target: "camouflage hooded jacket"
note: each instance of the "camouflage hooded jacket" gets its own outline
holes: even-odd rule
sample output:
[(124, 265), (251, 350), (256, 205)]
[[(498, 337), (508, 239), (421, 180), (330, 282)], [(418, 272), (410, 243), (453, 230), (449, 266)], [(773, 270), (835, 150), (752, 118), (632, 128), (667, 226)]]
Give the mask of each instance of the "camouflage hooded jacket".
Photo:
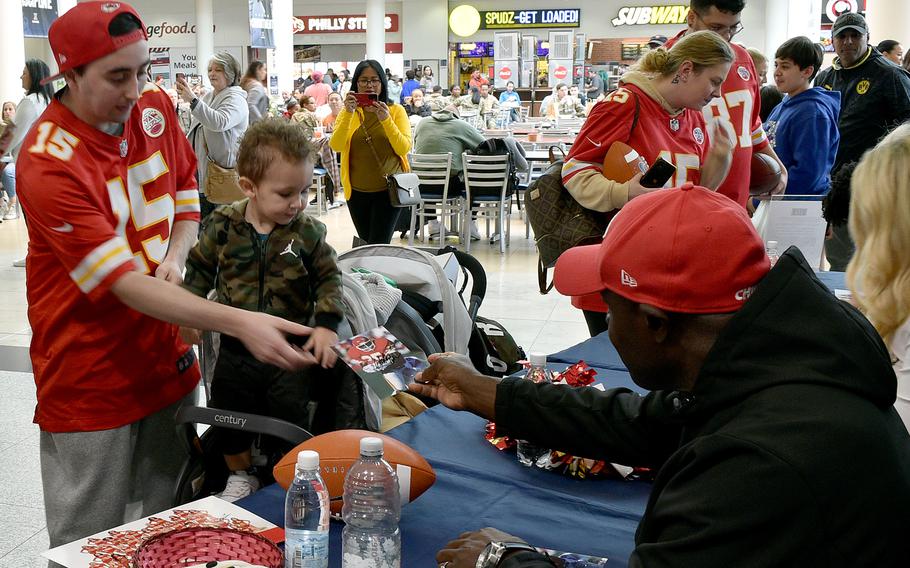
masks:
[(251, 311), (263, 312), (307, 325), (312, 319), (315, 325), (336, 331), (343, 316), (341, 272), (337, 266), (335, 250), (325, 242), (326, 226), (302, 212), (289, 224), (276, 226), (266, 241), (261, 239), (252, 225), (244, 219), (248, 199), (218, 207), (205, 222), (199, 241), (188, 255), (183, 287), (203, 298), (213, 289), (217, 291), (217, 299), (220, 303)]

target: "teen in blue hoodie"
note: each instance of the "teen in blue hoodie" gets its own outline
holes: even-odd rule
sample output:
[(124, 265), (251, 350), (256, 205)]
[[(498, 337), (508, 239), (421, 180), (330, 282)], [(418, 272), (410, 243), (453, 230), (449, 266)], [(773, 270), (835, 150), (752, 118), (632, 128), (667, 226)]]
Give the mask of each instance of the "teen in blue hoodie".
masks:
[(829, 173), (834, 163), (839, 143), (838, 119), (840, 108), (840, 93), (818, 87), (812, 88), (811, 83), (822, 63), (822, 49), (805, 36), (789, 39), (779, 47), (775, 55), (775, 66), (774, 79), (779, 90), (787, 95), (773, 111), (763, 126), (773, 148), (787, 169), (789, 178), (785, 193), (791, 195), (826, 195), (830, 186)]

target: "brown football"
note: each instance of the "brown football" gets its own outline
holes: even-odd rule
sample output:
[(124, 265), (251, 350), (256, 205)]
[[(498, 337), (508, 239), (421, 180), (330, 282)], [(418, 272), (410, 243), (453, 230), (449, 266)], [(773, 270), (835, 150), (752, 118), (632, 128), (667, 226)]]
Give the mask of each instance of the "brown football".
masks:
[(779, 163), (768, 155), (760, 153), (754, 152), (752, 156), (751, 164), (750, 193), (752, 196), (767, 194), (776, 187), (781, 178), (782, 172)]
[(611, 144), (604, 158), (603, 165), (603, 175), (609, 179), (618, 182), (623, 183), (629, 180), (638, 173), (644, 173), (648, 166), (636, 151), (625, 143), (620, 141), (616, 141)]
[(316, 436), (302, 443), (284, 456), (273, 469), (273, 476), (280, 486), (287, 490), (293, 480), (298, 453), (303, 450), (312, 450), (319, 453), (321, 474), (329, 492), (332, 513), (337, 514), (341, 513), (344, 480), (346, 473), (360, 455), (360, 439), (369, 436), (381, 438), (384, 444), (384, 458), (397, 472), (404, 503), (414, 500), (432, 486), (436, 479), (434, 470), (419, 453), (409, 446), (389, 436), (369, 431), (352, 429), (331, 432)]

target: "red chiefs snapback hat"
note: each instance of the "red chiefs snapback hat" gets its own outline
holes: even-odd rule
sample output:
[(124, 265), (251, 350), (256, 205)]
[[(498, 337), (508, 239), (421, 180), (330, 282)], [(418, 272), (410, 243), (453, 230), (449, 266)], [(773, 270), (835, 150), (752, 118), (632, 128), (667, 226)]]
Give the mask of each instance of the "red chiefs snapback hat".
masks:
[[(50, 28), (48, 38), (58, 66), (58, 73), (41, 81), (42, 86), (59, 78), (67, 71), (85, 65), (110, 54), (128, 45), (147, 38), (146, 29), (139, 16), (132, 6), (123, 2), (92, 1), (79, 3), (55, 20)], [(121, 14), (128, 14), (134, 17), (139, 25), (139, 29), (123, 36), (111, 37), (109, 30), (110, 21)]]
[(555, 287), (563, 295), (578, 296), (598, 293), (606, 289), (637, 303), (649, 304), (668, 311), (695, 314), (728, 313), (738, 310), (751, 295), (755, 286), (769, 271), (770, 265), (763, 243), (742, 206), (724, 196), (704, 188), (687, 184), (681, 188), (658, 191), (634, 198), (622, 208), (609, 224), (602, 244), (571, 248), (558, 257), (555, 272)]

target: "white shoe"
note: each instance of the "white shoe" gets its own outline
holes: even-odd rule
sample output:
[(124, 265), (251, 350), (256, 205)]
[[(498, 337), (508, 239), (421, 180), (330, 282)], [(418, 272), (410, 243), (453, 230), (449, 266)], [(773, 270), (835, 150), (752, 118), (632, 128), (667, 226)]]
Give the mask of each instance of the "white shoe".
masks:
[(344, 207), (345, 203), (341, 201), (333, 201), (335, 202), (328, 204), (328, 209), (335, 209), (340, 207)]
[(12, 266), (14, 267), (21, 268), (26, 266), (26, 260), (25, 258), (13, 261)]
[(2, 220), (14, 220), (18, 218), (18, 214), (16, 210), (15, 206), (8, 209), (3, 215)]
[(234, 502), (250, 495), (259, 489), (259, 480), (255, 477), (244, 471), (238, 471), (231, 474), (228, 478), (225, 489), (217, 496), (228, 502)]

